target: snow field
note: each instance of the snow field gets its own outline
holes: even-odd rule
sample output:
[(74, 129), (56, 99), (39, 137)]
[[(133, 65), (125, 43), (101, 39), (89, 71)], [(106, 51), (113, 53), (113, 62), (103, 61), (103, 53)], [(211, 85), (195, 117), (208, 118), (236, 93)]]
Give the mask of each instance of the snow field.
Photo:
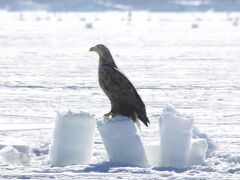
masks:
[[(234, 19), (240, 17), (240, 13), (216, 13), (211, 11), (204, 13), (190, 13), (132, 12), (132, 20), (128, 26), (126, 20), (127, 12), (91, 13), (63, 13), (23, 12), (21, 21), (19, 12), (5, 12), (0, 12), (1, 18), (0, 40), (1, 51), (0, 55), (1, 73), (1, 127), (0, 138), (22, 138), (27, 145), (33, 150), (30, 167), (11, 165), (0, 167), (0, 179), (99, 179), (223, 179), (240, 179), (239, 130), (239, 122), (240, 70), (239, 65), (240, 39), (239, 26), (233, 26)], [(118, 65), (127, 75), (134, 84), (146, 105), (151, 124), (148, 128), (142, 127), (141, 138), (144, 145), (159, 144), (158, 127), (159, 109), (163, 108), (164, 104), (171, 103), (180, 112), (194, 115), (194, 124), (205, 133), (198, 133), (193, 127), (193, 138), (204, 138), (208, 141), (207, 166), (192, 166), (183, 171), (178, 172), (153, 168), (121, 167), (104, 161), (109, 161), (100, 135), (97, 130), (94, 143), (93, 164), (62, 167), (52, 167), (47, 163), (49, 144), (52, 134), (52, 128), (55, 121), (55, 110), (63, 111), (67, 108), (76, 111), (82, 110), (100, 116), (109, 109), (109, 103), (97, 83), (97, 57), (88, 53), (89, 46), (102, 42), (109, 46)], [(87, 22), (91, 22), (94, 28), (90, 29), (85, 27)], [(211, 139), (215, 141), (218, 146), (217, 150), (213, 152), (214, 147)], [(193, 23), (197, 24), (199, 28), (192, 28)], [(42, 20), (36, 21), (36, 15)], [(86, 21), (80, 21), (82, 17)], [(149, 17), (152, 21), (146, 21)]]

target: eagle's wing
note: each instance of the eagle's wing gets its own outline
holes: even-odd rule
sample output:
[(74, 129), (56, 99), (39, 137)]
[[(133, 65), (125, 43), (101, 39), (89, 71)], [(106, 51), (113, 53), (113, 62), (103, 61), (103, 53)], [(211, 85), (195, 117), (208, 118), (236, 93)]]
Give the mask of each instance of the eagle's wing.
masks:
[(115, 101), (127, 110), (129, 110), (133, 111), (137, 114), (139, 119), (147, 126), (148, 126), (149, 121), (146, 115), (145, 105), (144, 104), (141, 98), (137, 92), (135, 88), (126, 76), (118, 69), (114, 67), (107, 66), (103, 66), (101, 78), (102, 84), (103, 85), (106, 92), (105, 92), (110, 99), (111, 101)]

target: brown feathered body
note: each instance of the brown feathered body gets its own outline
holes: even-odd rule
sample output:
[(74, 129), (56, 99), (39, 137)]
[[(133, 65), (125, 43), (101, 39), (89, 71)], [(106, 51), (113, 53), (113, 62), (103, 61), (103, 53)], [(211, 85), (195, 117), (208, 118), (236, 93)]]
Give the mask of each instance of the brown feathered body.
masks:
[(103, 45), (98, 45), (94, 47), (98, 53), (100, 57), (99, 62), (98, 74), (98, 78), (100, 86), (109, 99), (111, 103), (111, 109), (109, 114), (113, 115), (122, 115), (130, 117), (136, 123), (139, 118), (147, 127), (150, 122), (148, 118), (147, 118), (145, 106), (141, 98), (133, 85), (129, 80), (119, 69), (116, 65), (109, 50)]

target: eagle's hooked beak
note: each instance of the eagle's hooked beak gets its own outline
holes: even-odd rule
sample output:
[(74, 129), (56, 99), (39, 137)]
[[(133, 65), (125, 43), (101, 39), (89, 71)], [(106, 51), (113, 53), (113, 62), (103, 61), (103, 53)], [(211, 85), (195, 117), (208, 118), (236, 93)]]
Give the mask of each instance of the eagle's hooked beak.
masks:
[(95, 51), (95, 48), (93, 47), (92, 46), (89, 50), (89, 52), (94, 51)]

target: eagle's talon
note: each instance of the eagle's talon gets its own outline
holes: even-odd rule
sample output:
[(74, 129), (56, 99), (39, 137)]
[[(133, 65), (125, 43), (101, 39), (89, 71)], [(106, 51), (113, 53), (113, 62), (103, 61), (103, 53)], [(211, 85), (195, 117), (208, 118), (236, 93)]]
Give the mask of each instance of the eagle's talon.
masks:
[(106, 118), (110, 116), (111, 114), (112, 116), (112, 112), (111, 111), (108, 113), (104, 114), (105, 119)]

